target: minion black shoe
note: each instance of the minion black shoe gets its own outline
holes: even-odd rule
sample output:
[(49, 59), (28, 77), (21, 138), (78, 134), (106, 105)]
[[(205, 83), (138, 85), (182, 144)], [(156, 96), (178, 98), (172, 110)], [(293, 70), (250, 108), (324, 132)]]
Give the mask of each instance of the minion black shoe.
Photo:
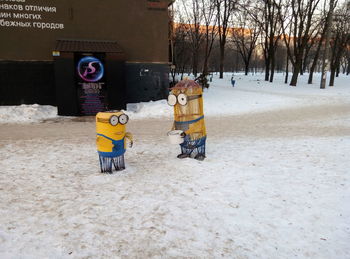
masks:
[(194, 157), (196, 160), (203, 161), (205, 159), (205, 155), (203, 154), (198, 154)]
[(184, 153), (182, 153), (178, 155), (178, 156), (176, 157), (181, 159), (189, 157), (191, 155)]

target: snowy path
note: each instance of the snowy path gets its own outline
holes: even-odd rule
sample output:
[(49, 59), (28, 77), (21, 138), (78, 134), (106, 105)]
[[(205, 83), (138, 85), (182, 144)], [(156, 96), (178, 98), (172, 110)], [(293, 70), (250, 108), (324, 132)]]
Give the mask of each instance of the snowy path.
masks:
[(83, 118), (58, 123), (54, 121), (38, 124), (0, 125), (0, 171), (0, 258), (109, 258), (118, 256), (132, 258), (162, 257), (171, 258), (187, 257), (202, 258), (349, 258), (350, 228), (350, 178), (349, 171), (350, 163), (347, 156), (350, 152), (350, 103), (325, 105), (233, 116), (221, 118), (207, 117), (208, 137), (207, 159), (203, 162), (187, 159), (177, 160), (178, 147), (167, 144), (165, 134), (172, 122), (154, 119), (131, 121), (127, 128), (135, 135), (135, 147), (126, 152), (127, 170), (113, 175), (100, 175), (94, 142), (95, 126), (92, 118)]
[[(238, 137), (244, 137), (248, 136), (259, 137), (317, 136), (339, 136), (350, 135), (350, 102), (336, 105), (329, 105), (325, 104), (307, 107), (299, 107), (295, 109), (286, 109), (264, 112), (223, 117), (210, 116), (206, 118), (206, 123), (209, 137), (225, 138), (223, 136)], [(49, 119), (46, 123), (30, 124), (0, 124), (0, 143), (5, 140), (19, 140), (37, 138), (63, 139), (82, 137), (94, 137), (95, 131), (94, 117), (79, 117), (71, 119)], [(149, 137), (153, 138), (164, 137), (167, 130), (171, 127), (172, 121), (164, 119), (153, 119), (137, 120), (131, 121), (128, 125), (128, 130), (141, 139)], [(70, 134), (62, 134), (63, 131)]]

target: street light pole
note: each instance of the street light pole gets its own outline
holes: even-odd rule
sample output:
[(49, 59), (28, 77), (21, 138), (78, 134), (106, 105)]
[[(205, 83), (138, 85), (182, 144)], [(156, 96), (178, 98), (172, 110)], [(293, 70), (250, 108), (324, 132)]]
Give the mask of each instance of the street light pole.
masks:
[(325, 39), (325, 43), (323, 55), (322, 66), (321, 81), (320, 85), (320, 89), (325, 89), (326, 83), (327, 72), (326, 70), (328, 66), (328, 57), (329, 47), (330, 35), (332, 24), (333, 18), (334, 4), (335, 0), (330, 0), (330, 7), (326, 22), (326, 26)]

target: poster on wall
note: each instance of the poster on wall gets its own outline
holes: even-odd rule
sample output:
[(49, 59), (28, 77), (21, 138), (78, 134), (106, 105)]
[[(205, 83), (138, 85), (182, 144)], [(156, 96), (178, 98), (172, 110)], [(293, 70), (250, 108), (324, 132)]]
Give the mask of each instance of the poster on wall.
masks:
[(105, 77), (105, 55), (100, 53), (93, 54), (75, 54), (76, 74), (77, 90), (78, 98), (78, 102), (81, 115), (95, 115), (99, 112), (108, 110), (107, 93), (107, 89)]

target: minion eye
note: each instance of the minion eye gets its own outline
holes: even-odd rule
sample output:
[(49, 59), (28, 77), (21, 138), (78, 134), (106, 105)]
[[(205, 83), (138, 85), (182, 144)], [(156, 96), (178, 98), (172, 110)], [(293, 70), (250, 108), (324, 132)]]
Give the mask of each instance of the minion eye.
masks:
[(176, 96), (172, 94), (171, 93), (168, 97), (168, 103), (170, 106), (174, 106), (176, 104), (177, 100)]
[(119, 120), (120, 124), (124, 125), (125, 124), (127, 123), (129, 119), (127, 115), (125, 114), (123, 114), (119, 116)]
[(187, 103), (187, 96), (184, 94), (179, 94), (177, 98), (178, 101), (180, 105), (186, 105)]
[(118, 117), (114, 115), (110, 117), (110, 123), (112, 126), (116, 126), (118, 123)]

